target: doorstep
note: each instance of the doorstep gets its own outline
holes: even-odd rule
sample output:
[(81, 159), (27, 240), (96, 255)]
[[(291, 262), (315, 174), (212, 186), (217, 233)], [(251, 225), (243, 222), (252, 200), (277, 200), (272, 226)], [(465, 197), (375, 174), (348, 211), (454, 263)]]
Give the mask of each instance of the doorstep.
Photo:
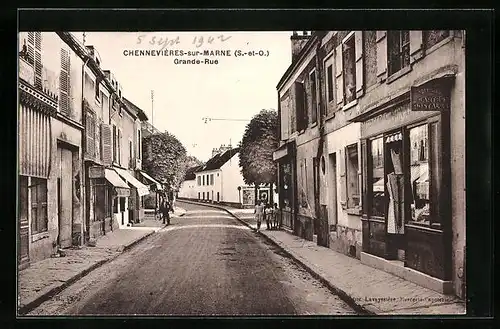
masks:
[(426, 274), (404, 266), (404, 262), (401, 261), (389, 260), (369, 254), (365, 252), (361, 252), (361, 263), (378, 269), (394, 275), (424, 287), (446, 295), (453, 294), (453, 286), (452, 281), (444, 281)]

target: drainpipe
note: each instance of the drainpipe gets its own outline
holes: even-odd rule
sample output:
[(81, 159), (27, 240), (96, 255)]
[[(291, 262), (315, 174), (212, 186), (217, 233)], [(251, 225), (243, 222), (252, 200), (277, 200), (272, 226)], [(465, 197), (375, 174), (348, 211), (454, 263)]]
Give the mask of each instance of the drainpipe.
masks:
[[(318, 174), (317, 172), (318, 180), (318, 186), (320, 181), (321, 165), (321, 158), (323, 154), (323, 150), (325, 141), (324, 130), (324, 118), (323, 113), (326, 112), (323, 108), (323, 104), (322, 81), (322, 69), (321, 63), (319, 57), (321, 50), (321, 41), (318, 37), (316, 48), (316, 65), (318, 74), (317, 75), (318, 82), (316, 90), (319, 91), (318, 104), (318, 108), (320, 112), (319, 118), (319, 138), (317, 154), (318, 168)], [(320, 205), (316, 205), (316, 217), (320, 219)], [(320, 199), (320, 193), (321, 189), (319, 185), (318, 187), (317, 196), (318, 204)]]
[[(89, 232), (89, 228), (87, 224), (87, 202), (89, 202), (88, 198), (86, 197), (87, 189), (86, 179), (87, 175), (86, 175), (84, 155), (85, 150), (82, 149), (82, 185), (81, 183), (82, 190), (82, 194), (84, 202), (83, 203), (82, 234), (81, 245), (85, 245), (86, 236), (85, 232)], [(86, 122), (85, 118), (84, 95), (84, 85), (85, 69), (87, 65), (91, 58), (87, 56), (86, 60), (82, 68), (82, 96), (81, 100), (82, 114), (82, 120), (84, 127), (82, 131), (82, 145), (85, 145), (86, 149)]]

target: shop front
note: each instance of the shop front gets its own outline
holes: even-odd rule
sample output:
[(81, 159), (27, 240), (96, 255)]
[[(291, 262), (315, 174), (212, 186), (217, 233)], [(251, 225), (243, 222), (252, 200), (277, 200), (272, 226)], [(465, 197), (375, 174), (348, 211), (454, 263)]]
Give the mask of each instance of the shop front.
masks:
[(144, 212), (143, 201), (143, 197), (150, 193), (148, 186), (144, 185), (138, 180), (128, 171), (120, 168), (114, 167), (114, 169), (119, 176), (133, 188), (130, 194), (129, 200), (124, 200), (120, 205), (120, 209), (127, 209), (123, 211), (127, 212), (127, 221), (124, 223), (139, 223), (144, 220), (145, 213)]
[(408, 280), (448, 294), (451, 289), (451, 275), (452, 257), (451, 253), (450, 176), (450, 130), (449, 126), (451, 77), (446, 76), (429, 81), (421, 85), (412, 87), (408, 92), (375, 109), (364, 112), (354, 120), (362, 122), (361, 129), (361, 139), (363, 166), (362, 249), (361, 262), (391, 272)]
[(273, 160), (278, 162), (278, 195), (279, 197), (278, 206), (280, 210), (282, 226), (294, 231), (295, 225), (296, 215), (298, 211), (297, 198), (296, 191), (297, 187), (296, 176), (296, 143), (293, 141), (282, 146), (273, 153)]
[(90, 203), (92, 204), (89, 225), (88, 223), (89, 233), (89, 237), (95, 239), (113, 230), (126, 226), (126, 219), (124, 215), (124, 206), (119, 209), (117, 208), (118, 204), (123, 203), (130, 195), (130, 189), (127, 184), (120, 178), (116, 172), (103, 166), (93, 166), (89, 168), (89, 177), (90, 187), (93, 193), (90, 193), (93, 198)]
[(142, 198), (142, 208), (148, 209), (152, 209), (159, 210), (160, 194), (163, 190), (162, 184), (153, 178), (145, 172), (141, 170), (137, 170), (138, 178), (141, 182), (149, 187), (150, 193)]

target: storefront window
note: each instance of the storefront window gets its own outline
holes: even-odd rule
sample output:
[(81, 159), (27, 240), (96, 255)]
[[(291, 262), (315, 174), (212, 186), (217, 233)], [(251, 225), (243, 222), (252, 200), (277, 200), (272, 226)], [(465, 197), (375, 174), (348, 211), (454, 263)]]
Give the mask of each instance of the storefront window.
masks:
[(372, 180), (371, 185), (371, 215), (374, 216), (384, 217), (385, 215), (384, 172), (384, 159), (383, 138), (379, 138), (371, 141), (371, 176)]
[(360, 202), (359, 187), (359, 177), (358, 172), (359, 168), (358, 155), (358, 148), (357, 144), (353, 144), (346, 148), (346, 162), (347, 184), (348, 208), (354, 208), (358, 207)]
[(423, 224), (430, 225), (430, 209), (429, 162), (428, 131), (427, 125), (422, 125), (409, 130), (410, 148), (410, 180), (412, 200), (410, 207), (411, 207), (411, 221)]
[(47, 231), (48, 227), (47, 202), (47, 180), (39, 178), (31, 178), (31, 234), (35, 234)]

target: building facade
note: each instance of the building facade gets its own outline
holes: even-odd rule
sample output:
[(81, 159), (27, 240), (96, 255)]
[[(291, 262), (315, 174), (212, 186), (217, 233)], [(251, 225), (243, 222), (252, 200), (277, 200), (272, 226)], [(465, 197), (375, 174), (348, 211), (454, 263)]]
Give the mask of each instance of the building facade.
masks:
[(465, 58), (463, 31), (334, 31), (292, 36), (293, 62), (278, 85), (281, 143), (274, 156), (279, 165), (280, 208), (296, 234), (311, 240), (316, 238), (319, 244), (358, 258), (364, 263), (390, 272), (406, 279), (439, 291), (464, 297), (465, 197)]
[(20, 269), (54, 254), (60, 249), (82, 244), (83, 224), (82, 159), (82, 90), (81, 57), (72, 50), (58, 34), (46, 32), (20, 32), (19, 37), (19, 77), (18, 81), (19, 97), (18, 127), (19, 181), (18, 197), (19, 217), (18, 258)]

